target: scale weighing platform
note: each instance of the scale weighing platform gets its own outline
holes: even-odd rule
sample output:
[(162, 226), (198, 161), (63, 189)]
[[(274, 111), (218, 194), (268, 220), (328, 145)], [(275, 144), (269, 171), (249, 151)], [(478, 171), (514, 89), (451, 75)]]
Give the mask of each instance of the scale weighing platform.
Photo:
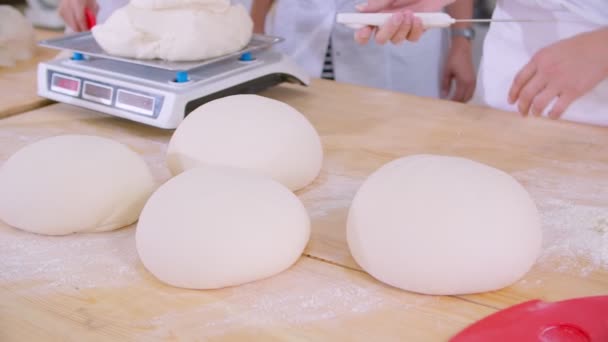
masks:
[(185, 116), (204, 103), (223, 97), (236, 94), (255, 93), (284, 82), (309, 85), (309, 76), (284, 55), (268, 48), (283, 40), (280, 38), (255, 34), (248, 45), (240, 51), (216, 58), (193, 62), (171, 62), (159, 60), (139, 60), (108, 55), (98, 45), (90, 32), (85, 32), (39, 42), (44, 47), (74, 52), (72, 56), (40, 63), (38, 67), (38, 94), (45, 98), (86, 108), (160, 128), (175, 129)]

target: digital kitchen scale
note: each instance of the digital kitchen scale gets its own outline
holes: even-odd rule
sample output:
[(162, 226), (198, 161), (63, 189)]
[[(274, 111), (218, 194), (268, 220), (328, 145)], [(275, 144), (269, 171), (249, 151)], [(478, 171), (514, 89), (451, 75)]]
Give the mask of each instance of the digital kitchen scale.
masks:
[(309, 76), (284, 55), (270, 49), (271, 45), (281, 42), (281, 38), (255, 34), (248, 45), (238, 52), (211, 59), (193, 62), (171, 62), (159, 60), (138, 60), (108, 55), (98, 45), (90, 32), (85, 32), (39, 42), (41, 46), (55, 49), (73, 51), (72, 57), (60, 58), (40, 63), (38, 69), (38, 94), (45, 98), (86, 108), (157, 127), (169, 129), (176, 128), (185, 116), (204, 103), (222, 97), (236, 94), (255, 93), (283, 82), (309, 85)]

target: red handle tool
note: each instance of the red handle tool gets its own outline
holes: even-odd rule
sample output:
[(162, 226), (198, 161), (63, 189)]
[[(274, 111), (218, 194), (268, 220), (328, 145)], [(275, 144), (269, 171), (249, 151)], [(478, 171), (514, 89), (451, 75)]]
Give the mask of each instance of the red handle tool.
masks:
[(529, 301), (509, 308), (489, 316), (473, 324), (451, 339), (450, 342), (485, 342), (489, 341), (496, 342), (508, 341), (523, 342), (608, 342), (608, 296), (597, 296), (574, 299), (551, 303), (538, 300)]
[(96, 24), (96, 18), (95, 14), (88, 8), (85, 8), (85, 17), (87, 25), (87, 27), (90, 31)]

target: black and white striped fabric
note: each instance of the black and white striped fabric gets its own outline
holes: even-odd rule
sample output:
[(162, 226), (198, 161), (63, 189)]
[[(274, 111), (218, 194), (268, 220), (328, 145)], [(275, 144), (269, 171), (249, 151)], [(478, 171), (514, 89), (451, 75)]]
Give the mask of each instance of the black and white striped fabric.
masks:
[(321, 78), (330, 80), (334, 80), (335, 79), (334, 74), (332, 56), (332, 51), (331, 40), (330, 38), (328, 45), (323, 67)]

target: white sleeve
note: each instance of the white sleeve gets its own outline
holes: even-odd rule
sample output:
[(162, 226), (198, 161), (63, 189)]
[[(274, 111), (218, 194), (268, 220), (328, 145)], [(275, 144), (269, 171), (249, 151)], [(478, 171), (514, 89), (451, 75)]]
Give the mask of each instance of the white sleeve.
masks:
[(604, 26), (608, 26), (608, 1), (604, 0), (560, 0), (563, 7), (585, 19), (596, 24)]

